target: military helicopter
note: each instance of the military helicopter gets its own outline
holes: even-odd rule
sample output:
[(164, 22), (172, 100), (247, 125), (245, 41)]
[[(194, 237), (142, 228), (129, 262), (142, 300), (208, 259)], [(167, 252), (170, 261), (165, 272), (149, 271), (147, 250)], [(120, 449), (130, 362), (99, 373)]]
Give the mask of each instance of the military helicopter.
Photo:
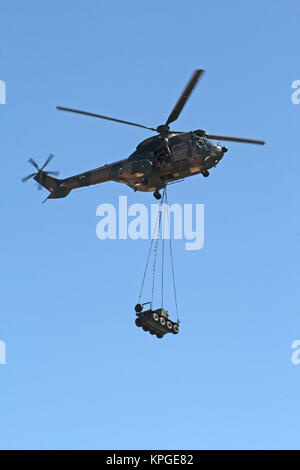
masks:
[(194, 175), (201, 174), (205, 177), (209, 176), (209, 170), (218, 164), (228, 149), (218, 143), (211, 142), (210, 140), (240, 142), (264, 145), (265, 141), (218, 135), (208, 134), (202, 129), (187, 132), (175, 131), (170, 129), (169, 125), (177, 120), (185, 104), (204, 71), (200, 69), (195, 71), (165, 123), (154, 128), (139, 124), (110, 117), (79, 110), (58, 106), (58, 110), (99, 118), (146, 129), (159, 134), (142, 141), (128, 158), (82, 173), (63, 179), (59, 179), (52, 177), (58, 172), (48, 172), (44, 170), (54, 155), (49, 156), (44, 165), (40, 169), (33, 159), (28, 160), (36, 168), (37, 172), (31, 174), (21, 180), (24, 182), (33, 177), (36, 182), (47, 189), (50, 193), (45, 200), (65, 197), (74, 189), (106, 182), (113, 181), (126, 184), (135, 191), (152, 192), (156, 200), (161, 198), (160, 190), (168, 184)]

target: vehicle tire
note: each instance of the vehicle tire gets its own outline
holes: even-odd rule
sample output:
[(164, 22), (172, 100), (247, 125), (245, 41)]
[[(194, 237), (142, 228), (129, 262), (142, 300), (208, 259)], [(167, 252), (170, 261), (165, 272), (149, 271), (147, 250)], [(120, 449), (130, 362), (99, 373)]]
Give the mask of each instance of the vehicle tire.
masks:
[(135, 321), (135, 323), (137, 327), (141, 327), (142, 326), (141, 321), (140, 317), (139, 319), (138, 317)]
[(173, 326), (172, 322), (169, 320), (167, 322), (167, 328), (170, 330), (172, 330)]
[(148, 328), (146, 326), (142, 325), (143, 330), (147, 332), (148, 330)]
[(207, 169), (203, 169), (202, 172), (201, 172), (204, 177), (208, 177), (209, 175), (209, 171)]
[(142, 312), (143, 308), (142, 304), (138, 303), (140, 304), (136, 304), (135, 307), (135, 311), (138, 313)]
[(164, 336), (161, 334), (157, 333), (156, 336), (156, 337), (160, 339)]
[(154, 331), (150, 329), (149, 331), (151, 335), (155, 335), (155, 332)]
[(155, 322), (158, 322), (159, 320), (159, 316), (156, 312), (152, 314), (152, 317)]
[(164, 326), (165, 326), (166, 322), (165, 318), (161, 316), (159, 320), (161, 325)]
[(179, 330), (179, 328), (177, 324), (174, 324), (173, 327), (173, 332), (176, 334), (178, 334)]

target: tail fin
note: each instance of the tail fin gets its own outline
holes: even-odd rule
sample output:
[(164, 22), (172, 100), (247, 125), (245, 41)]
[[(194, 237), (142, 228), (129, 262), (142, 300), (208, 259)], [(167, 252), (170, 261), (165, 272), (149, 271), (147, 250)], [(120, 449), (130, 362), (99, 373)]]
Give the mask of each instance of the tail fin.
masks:
[(42, 186), (47, 189), (50, 193), (46, 199), (59, 198), (61, 198), (65, 197), (69, 194), (70, 190), (70, 189), (66, 188), (63, 181), (65, 181), (53, 177), (44, 172), (39, 172), (39, 173), (35, 175), (34, 180), (36, 181)]

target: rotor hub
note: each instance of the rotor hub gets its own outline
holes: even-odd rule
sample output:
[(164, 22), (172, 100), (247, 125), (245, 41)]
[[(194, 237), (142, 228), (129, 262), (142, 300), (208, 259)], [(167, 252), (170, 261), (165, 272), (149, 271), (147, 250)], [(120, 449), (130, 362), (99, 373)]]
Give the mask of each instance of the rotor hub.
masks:
[(168, 135), (170, 131), (170, 129), (168, 125), (166, 124), (162, 125), (159, 125), (156, 129), (157, 132), (162, 135)]

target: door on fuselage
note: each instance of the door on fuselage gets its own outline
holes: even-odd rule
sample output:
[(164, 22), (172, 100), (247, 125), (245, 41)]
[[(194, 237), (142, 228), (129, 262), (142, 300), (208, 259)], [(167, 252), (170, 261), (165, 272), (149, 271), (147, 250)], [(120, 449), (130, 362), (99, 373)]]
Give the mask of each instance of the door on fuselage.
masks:
[(170, 147), (170, 145), (167, 139), (165, 139), (165, 143), (164, 141), (161, 146), (154, 151), (154, 167), (159, 168), (170, 168), (172, 164), (172, 153)]

